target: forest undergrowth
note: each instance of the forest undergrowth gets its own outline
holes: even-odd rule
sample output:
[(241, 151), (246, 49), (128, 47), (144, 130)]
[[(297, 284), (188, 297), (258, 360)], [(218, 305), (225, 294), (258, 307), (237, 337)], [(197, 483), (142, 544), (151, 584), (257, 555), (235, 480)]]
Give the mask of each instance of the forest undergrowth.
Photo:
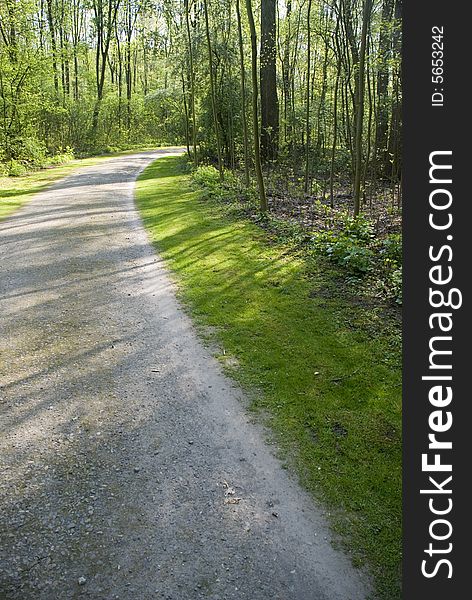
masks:
[(268, 203), (269, 211), (262, 216), (259, 207), (256, 188), (244, 185), (241, 172), (227, 170), (222, 182), (215, 167), (205, 165), (192, 170), (192, 179), (207, 198), (232, 207), (235, 212), (245, 216), (274, 235), (278, 240), (288, 243), (308, 258), (315, 256), (324, 256), (334, 265), (340, 267), (346, 284), (355, 295), (368, 301), (393, 301), (397, 306), (402, 304), (402, 227), (401, 210), (389, 187), (380, 188), (374, 202), (366, 202), (363, 213), (354, 218), (352, 214), (352, 195), (340, 185), (331, 203), (319, 185), (317, 193), (304, 193), (296, 183), (296, 178), (289, 179), (281, 170), (266, 174)]

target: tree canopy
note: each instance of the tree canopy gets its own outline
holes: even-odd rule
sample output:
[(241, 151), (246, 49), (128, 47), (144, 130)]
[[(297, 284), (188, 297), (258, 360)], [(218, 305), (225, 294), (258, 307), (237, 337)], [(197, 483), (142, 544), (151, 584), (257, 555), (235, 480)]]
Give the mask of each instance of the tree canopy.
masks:
[[(401, 0), (250, 0), (246, 2), (223, 0), (0, 0), (0, 83), (1, 105), (0, 128), (0, 159), (3, 171), (13, 172), (70, 149), (79, 154), (143, 145), (184, 143), (194, 161), (215, 161), (223, 178), (224, 168), (241, 169), (248, 179), (281, 167), (309, 193), (320, 183), (333, 204), (336, 187), (349, 179), (354, 197), (354, 213), (359, 212), (362, 201), (380, 185), (397, 186), (401, 175), (401, 83), (400, 60), (401, 34)], [(259, 181), (261, 198), (264, 192), (263, 182)]]

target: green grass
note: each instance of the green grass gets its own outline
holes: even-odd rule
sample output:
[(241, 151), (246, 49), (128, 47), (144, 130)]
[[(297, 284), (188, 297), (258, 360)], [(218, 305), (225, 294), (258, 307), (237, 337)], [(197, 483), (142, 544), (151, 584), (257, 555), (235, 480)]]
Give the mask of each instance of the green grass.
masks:
[(355, 564), (367, 563), (376, 581), (376, 598), (400, 598), (401, 524), (401, 377), (399, 329), (384, 306), (363, 304), (336, 292), (342, 285), (338, 274), (324, 262), (309, 263), (293, 254), (257, 226), (238, 217), (217, 203), (203, 200), (200, 192), (192, 189), (181, 159), (165, 156), (143, 171), (137, 185), (137, 203), (152, 240), (177, 277), (181, 297), (202, 332), (211, 331), (220, 348), (219, 356), (228, 372), (248, 389), (254, 408), (266, 413), (287, 465), (296, 469), (304, 485), (330, 509), (334, 529), (340, 533), (340, 540), (350, 551)]

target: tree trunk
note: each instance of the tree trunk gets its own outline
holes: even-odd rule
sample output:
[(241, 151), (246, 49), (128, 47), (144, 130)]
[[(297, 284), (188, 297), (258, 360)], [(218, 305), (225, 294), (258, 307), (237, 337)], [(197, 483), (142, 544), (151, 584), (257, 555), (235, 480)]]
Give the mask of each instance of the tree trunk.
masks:
[(59, 92), (59, 84), (57, 70), (57, 53), (56, 38), (54, 22), (52, 7), (52, 0), (47, 0), (47, 15), (51, 38), (52, 58), (53, 68), (54, 86), (57, 95)]
[(388, 97), (389, 75), (389, 67), (388, 62), (392, 36), (390, 32), (394, 0), (384, 0), (382, 7), (382, 18), (379, 42), (379, 64), (377, 72), (377, 101), (375, 143), (375, 155), (376, 171), (380, 170), (383, 175), (389, 160), (387, 151), (388, 141), (388, 120), (389, 116)]
[(184, 3), (186, 24), (188, 47), (190, 74), (190, 111), (192, 115), (192, 136), (193, 154), (194, 166), (198, 167), (198, 160), (196, 132), (195, 96), (195, 76), (193, 60), (193, 51), (190, 27), (189, 7), (188, 0), (185, 0)]
[[(399, 66), (394, 73), (393, 80), (391, 119), (389, 131), (388, 150), (388, 161), (386, 164), (386, 175), (390, 177), (393, 181), (399, 179), (401, 168), (401, 100), (400, 96), (401, 90), (401, 71)], [(396, 0), (395, 5), (394, 23), (395, 27), (392, 47), (394, 56), (397, 58), (401, 55), (401, 32), (402, 0)]]
[(277, 94), (276, 69), (276, 0), (261, 0), (261, 36), (260, 69), (261, 113), (261, 162), (276, 161), (278, 153), (279, 113)]
[(241, 105), (242, 116), (243, 136), (244, 158), (245, 182), (248, 187), (250, 183), (249, 162), (249, 147), (247, 126), (246, 119), (246, 87), (245, 76), (244, 53), (241, 16), (240, 5), (240, 0), (236, 0), (236, 10), (238, 26), (238, 37), (240, 57), (241, 85), (241, 98), (242, 96)]
[(306, 145), (305, 168), (305, 176), (304, 187), (305, 193), (309, 193), (310, 169), (310, 146), (311, 138), (310, 115), (310, 110), (311, 90), (310, 86), (311, 62), (311, 18), (312, 0), (308, 0), (307, 19), (307, 66), (306, 89)]
[(356, 120), (355, 149), (355, 167), (354, 190), (354, 216), (358, 216), (360, 211), (361, 186), (362, 174), (362, 142), (364, 107), (365, 73), (365, 61), (367, 36), (373, 0), (364, 0), (363, 17), (361, 40), (359, 55), (358, 78), (357, 88), (358, 92)]
[(250, 28), (251, 40), (251, 57), (252, 89), (253, 126), (255, 169), (259, 191), (260, 205), (260, 209), (262, 213), (266, 213), (268, 208), (263, 176), (262, 172), (260, 150), (259, 128), (258, 105), (258, 89), (257, 66), (257, 38), (251, 0), (246, 0), (246, 6)]
[(284, 45), (282, 64), (283, 100), (284, 141), (290, 148), (292, 143), (292, 116), (291, 107), (292, 103), (291, 98), (291, 82), (290, 77), (291, 69), (290, 52), (291, 30), (291, 24), (292, 4), (291, 0), (287, 0), (286, 7), (286, 26), (287, 30)]
[(218, 165), (220, 180), (223, 180), (224, 176), (223, 167), (221, 147), (219, 132), (217, 109), (216, 102), (215, 85), (213, 68), (212, 47), (210, 35), (209, 25), (208, 4), (208, 0), (204, 0), (205, 23), (208, 54), (209, 64), (210, 86), (211, 97), (212, 105), (213, 119), (216, 139), (218, 160)]

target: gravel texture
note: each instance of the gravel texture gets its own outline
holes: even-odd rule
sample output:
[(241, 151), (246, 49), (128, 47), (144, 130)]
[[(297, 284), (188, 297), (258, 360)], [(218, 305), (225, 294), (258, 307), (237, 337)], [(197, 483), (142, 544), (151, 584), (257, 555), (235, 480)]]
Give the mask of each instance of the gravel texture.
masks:
[(133, 203), (133, 186), (137, 173), (165, 150), (120, 157), (75, 172), (36, 197), (17, 214), (0, 224), (0, 347), (1, 407), (0, 420), (1, 475), (0, 486), (0, 599), (126, 599), (353, 600), (366, 598), (370, 590), (366, 578), (352, 567), (348, 558), (332, 547), (323, 513), (287, 474), (264, 441), (264, 431), (247, 417), (242, 392), (222, 374), (219, 365), (198, 339), (190, 321), (179, 306), (168, 273), (150, 245)]

